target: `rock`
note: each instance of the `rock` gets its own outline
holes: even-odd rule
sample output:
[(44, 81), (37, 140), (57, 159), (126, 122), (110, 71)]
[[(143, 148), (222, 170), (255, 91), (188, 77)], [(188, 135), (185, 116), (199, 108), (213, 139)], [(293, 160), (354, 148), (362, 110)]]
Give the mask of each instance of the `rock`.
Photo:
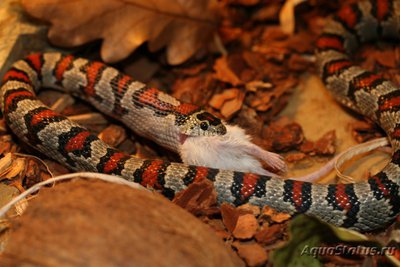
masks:
[(243, 262), (213, 233), (212, 229), (181, 208), (159, 195), (148, 191), (133, 189), (126, 186), (96, 181), (79, 180), (74, 182), (58, 184), (55, 188), (45, 188), (41, 190), (38, 196), (29, 202), (29, 207), (22, 216), (11, 221), (10, 237), (4, 252), (0, 258), (0, 266), (31, 266), (33, 262), (35, 266), (194, 266), (243, 266)]

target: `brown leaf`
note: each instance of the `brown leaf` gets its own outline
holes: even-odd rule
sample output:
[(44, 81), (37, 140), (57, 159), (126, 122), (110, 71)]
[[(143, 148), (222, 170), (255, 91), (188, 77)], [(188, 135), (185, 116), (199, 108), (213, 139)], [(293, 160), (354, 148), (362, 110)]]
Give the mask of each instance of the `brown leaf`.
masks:
[(381, 133), (376, 125), (371, 123), (371, 122), (362, 121), (358, 121), (351, 124), (352, 134), (354, 139), (359, 143), (365, 142), (372, 139), (383, 136), (382, 135), (382, 133)]
[(211, 215), (219, 212), (216, 206), (217, 202), (216, 193), (212, 184), (209, 180), (202, 180), (202, 181), (191, 183), (187, 189), (181, 192), (177, 193), (173, 201), (176, 204), (180, 206), (195, 215)]
[(235, 98), (230, 100), (226, 101), (220, 111), (223, 117), (228, 120), (237, 112), (241, 109), (243, 103), (244, 97), (244, 93), (240, 91), (238, 97)]
[(239, 256), (244, 259), (248, 266), (263, 266), (266, 262), (268, 259), (268, 255), (265, 249), (260, 246), (259, 244), (255, 243), (247, 243), (235, 242), (231, 245), (236, 248), (238, 251)]
[(242, 205), (236, 208), (239, 210), (243, 210), (249, 212), (251, 212), (254, 216), (258, 216), (260, 214), (261, 210), (259, 206), (252, 205), (248, 203)]
[(228, 231), (232, 233), (235, 229), (239, 216), (242, 215), (247, 214), (251, 214), (251, 211), (241, 210), (238, 209), (229, 204), (223, 203), (220, 208), (221, 213), (223, 221), (224, 224)]
[(274, 225), (265, 227), (256, 233), (255, 238), (259, 243), (264, 244), (270, 244), (281, 238), (285, 229), (285, 227), (281, 224), (276, 224)]
[(291, 217), (291, 215), (286, 213), (278, 213), (274, 214), (271, 218), (271, 220), (277, 223), (281, 223), (290, 219)]
[(46, 180), (50, 178), (51, 178), (51, 174), (48, 172), (47, 168), (48, 167), (44, 165), (44, 162), (42, 162), (36, 159), (32, 158), (31, 158), (27, 160), (26, 171), (23, 185), (24, 185), (25, 188), (28, 188), (38, 183)]
[(209, 102), (209, 105), (214, 108), (217, 109), (221, 109), (226, 100), (230, 100), (236, 98), (239, 94), (240, 90), (236, 88), (231, 88), (233, 89), (228, 89), (223, 91), (222, 93), (213, 95), (213, 96)]
[(215, 86), (215, 80), (213, 79), (211, 74), (207, 73), (205, 74), (201, 74), (194, 76), (176, 80), (172, 87), (173, 94), (172, 95), (178, 99), (184, 102), (192, 103), (201, 106), (205, 106), (209, 97), (213, 93), (213, 89)]
[(305, 154), (301, 152), (296, 152), (298, 153), (291, 153), (286, 156), (285, 159), (288, 162), (296, 162), (301, 160), (305, 158), (306, 156)]
[(291, 218), (291, 216), (290, 214), (277, 212), (277, 211), (273, 209), (268, 206), (264, 206), (262, 210), (261, 219), (266, 220), (267, 218), (267, 221), (272, 222), (281, 223)]
[(233, 89), (228, 89), (224, 91), (220, 94), (217, 94), (212, 97), (209, 103), (210, 106), (214, 108), (219, 109), (221, 113), (225, 119), (228, 119), (241, 109), (245, 95), (242, 91), (236, 88), (231, 88)]
[(299, 150), (304, 153), (313, 155), (314, 153), (315, 155), (315, 143), (311, 141), (307, 140), (306, 140), (299, 146)]
[(208, 0), (199, 1), (195, 0), (181, 1), (174, 0), (164, 1), (128, 0), (124, 1), (118, 0), (100, 0), (95, 2), (88, 0), (65, 1), (61, 0), (23, 0), (22, 4), (27, 12), (34, 17), (51, 23), (49, 38), (54, 44), (66, 47), (78, 46), (97, 39), (103, 39), (101, 54), (103, 60), (107, 62), (114, 62), (124, 59), (143, 43), (148, 41), (149, 50), (154, 51), (167, 46), (167, 59), (170, 64), (180, 64), (191, 56), (211, 38), (215, 28), (215, 17), (210, 7), (212, 2)]
[(215, 74), (215, 78), (223, 82), (229, 83), (235, 86), (242, 84), (242, 82), (233, 70), (231, 69), (226, 57), (222, 57), (218, 59), (217, 59), (213, 68), (214, 68)]
[(332, 155), (334, 154), (336, 150), (335, 145), (336, 137), (335, 130), (331, 130), (325, 134), (318, 140), (315, 142), (316, 153), (320, 155)]
[(264, 131), (264, 138), (272, 144), (270, 146), (276, 151), (288, 151), (295, 148), (302, 143), (304, 139), (304, 135), (301, 126), (294, 122), (293, 123), (289, 123), (285, 125), (280, 125), (277, 123), (271, 123), (269, 127)]
[(286, 0), (280, 12), (279, 17), (280, 21), (280, 25), (283, 31), (284, 32), (288, 34), (293, 34), (295, 29), (295, 14), (294, 10), (296, 6), (302, 2), (306, 1), (304, 0)]
[(240, 239), (248, 239), (252, 238), (255, 234), (259, 226), (257, 220), (254, 215), (254, 214), (250, 213), (252, 214), (247, 214), (241, 215), (239, 216), (234, 229), (232, 233), (235, 238)]

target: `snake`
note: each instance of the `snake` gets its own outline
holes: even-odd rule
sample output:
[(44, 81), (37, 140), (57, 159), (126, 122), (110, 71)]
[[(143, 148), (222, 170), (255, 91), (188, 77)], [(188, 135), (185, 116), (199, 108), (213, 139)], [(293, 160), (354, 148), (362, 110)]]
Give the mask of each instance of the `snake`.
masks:
[(398, 38), (400, 33), (400, 1), (384, 0), (368, 0), (345, 6), (327, 22), (316, 42), (316, 54), (317, 68), (325, 85), (339, 102), (374, 121), (387, 133), (393, 152), (390, 162), (379, 172), (360, 182), (324, 184), (313, 183), (264, 175), (175, 163), (157, 159), (153, 160), (134, 157), (109, 146), (85, 128), (52, 110), (35, 96), (41, 87), (54, 88), (84, 99), (102, 112), (121, 121), (138, 134), (146, 137), (175, 152), (188, 136), (216, 136), (226, 134), (226, 127), (221, 119), (193, 104), (183, 103), (164, 92), (140, 82), (103, 63), (54, 52), (32, 54), (14, 63), (4, 76), (0, 90), (2, 112), (7, 124), (17, 137), (42, 153), (73, 170), (105, 173), (119, 176), (160, 192), (170, 199), (193, 183), (208, 180), (213, 183), (219, 203), (227, 202), (237, 206), (247, 203), (262, 207), (267, 205), (281, 212), (292, 214), (306, 214), (331, 224), (360, 231), (369, 231), (381, 228), (394, 220), (399, 213), (400, 157), (400, 90), (381, 75), (367, 71), (356, 65), (350, 57), (362, 43), (383, 38)]

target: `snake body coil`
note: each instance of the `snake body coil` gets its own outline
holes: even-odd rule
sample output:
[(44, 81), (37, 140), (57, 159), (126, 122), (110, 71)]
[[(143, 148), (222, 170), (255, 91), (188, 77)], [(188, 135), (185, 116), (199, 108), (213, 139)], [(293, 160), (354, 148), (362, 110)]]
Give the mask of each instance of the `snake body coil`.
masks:
[(322, 78), (339, 101), (377, 122), (388, 133), (394, 152), (391, 162), (379, 173), (360, 183), (323, 185), (239, 172), (173, 163), (159, 160), (146, 160), (133, 157), (110, 147), (82, 127), (50, 109), (37, 99), (35, 92), (42, 86), (58, 88), (84, 98), (101, 111), (122, 121), (136, 132), (152, 139), (165, 147), (176, 150), (184, 135), (222, 135), (226, 130), (219, 119), (191, 104), (183, 104), (166, 94), (142, 84), (104, 64), (54, 53), (35, 54), (15, 63), (4, 77), (1, 92), (2, 109), (8, 124), (17, 136), (43, 153), (74, 170), (92, 171), (118, 175), (127, 179), (158, 190), (171, 197), (195, 181), (206, 179), (213, 181), (220, 202), (227, 202), (239, 205), (247, 202), (260, 206), (268, 205), (282, 212), (310, 214), (335, 225), (366, 231), (382, 227), (398, 215), (400, 206), (399, 190), (400, 176), (400, 90), (380, 76), (357, 67), (350, 61), (348, 55), (362, 42), (383, 37), (400, 37), (400, 1), (383, 0), (362, 2), (343, 8), (327, 26), (317, 42), (317, 57)]

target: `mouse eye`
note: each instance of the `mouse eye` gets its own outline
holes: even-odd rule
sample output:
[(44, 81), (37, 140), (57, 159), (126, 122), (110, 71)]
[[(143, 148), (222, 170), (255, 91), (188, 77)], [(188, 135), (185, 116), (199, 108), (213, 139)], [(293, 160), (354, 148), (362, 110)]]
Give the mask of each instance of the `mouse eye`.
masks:
[(203, 131), (206, 131), (207, 130), (209, 126), (208, 127), (208, 123), (204, 122), (201, 122), (200, 127)]

